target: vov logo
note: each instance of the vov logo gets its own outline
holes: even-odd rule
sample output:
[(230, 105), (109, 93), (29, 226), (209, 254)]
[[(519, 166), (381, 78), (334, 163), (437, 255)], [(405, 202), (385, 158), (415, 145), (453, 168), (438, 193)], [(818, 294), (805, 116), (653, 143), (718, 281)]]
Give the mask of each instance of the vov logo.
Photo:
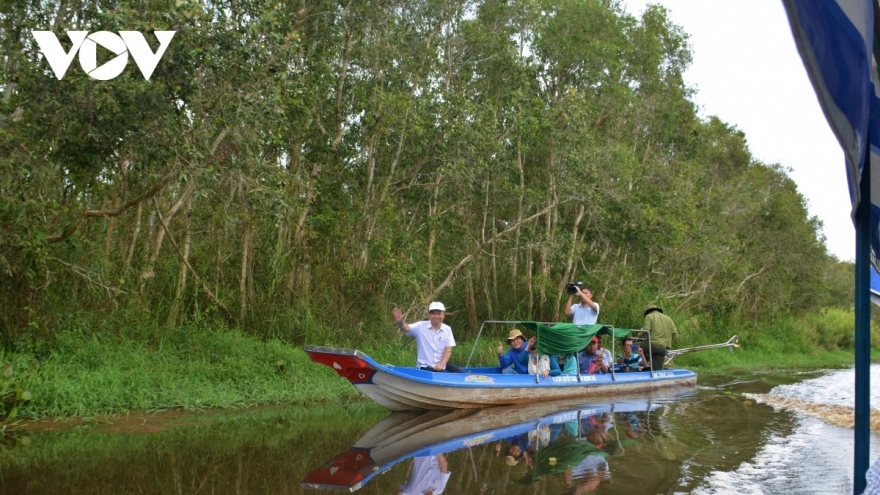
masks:
[[(147, 81), (150, 78), (176, 32), (172, 31), (154, 31), (160, 47), (154, 53), (141, 32), (134, 31), (120, 31), (118, 35), (108, 31), (100, 31), (90, 34), (86, 31), (66, 31), (73, 45), (67, 53), (53, 32), (49, 31), (31, 31), (43, 55), (48, 62), (58, 80), (62, 80), (78, 51), (80, 66), (92, 78), (98, 80), (110, 80), (121, 74), (126, 69), (129, 53)], [(97, 65), (97, 48), (98, 44), (117, 55), (99, 67)]]

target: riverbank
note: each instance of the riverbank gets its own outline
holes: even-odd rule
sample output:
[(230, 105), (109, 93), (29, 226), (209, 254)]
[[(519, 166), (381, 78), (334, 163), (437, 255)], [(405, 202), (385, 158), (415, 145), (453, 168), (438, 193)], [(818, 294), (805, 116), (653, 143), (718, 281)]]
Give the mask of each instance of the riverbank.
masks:
[[(0, 353), (5, 378), (0, 391), (3, 397), (26, 396), (29, 400), (18, 402), (13, 409), (6, 400), (7, 418), (86, 417), (135, 411), (187, 410), (358, 401), (361, 396), (347, 381), (341, 379), (329, 368), (312, 363), (302, 348), (276, 340), (263, 340), (236, 330), (177, 327), (159, 335), (137, 338), (68, 332), (57, 334), (53, 344), (12, 353)], [(732, 353), (725, 350), (714, 350), (682, 355), (676, 359), (674, 366), (692, 369), (704, 376), (720, 375), (736, 370), (805, 369), (847, 367), (853, 362), (853, 350), (810, 345), (810, 338), (771, 339), (765, 333), (754, 332), (741, 335), (742, 348)], [(362, 349), (381, 363), (410, 364), (416, 355), (412, 339), (389, 338), (346, 345)], [(494, 364), (494, 338), (483, 338), (473, 356), (473, 365)], [(474, 342), (460, 341), (453, 355), (453, 361), (464, 365), (470, 354)], [(684, 345), (716, 343), (711, 337), (690, 336)]]

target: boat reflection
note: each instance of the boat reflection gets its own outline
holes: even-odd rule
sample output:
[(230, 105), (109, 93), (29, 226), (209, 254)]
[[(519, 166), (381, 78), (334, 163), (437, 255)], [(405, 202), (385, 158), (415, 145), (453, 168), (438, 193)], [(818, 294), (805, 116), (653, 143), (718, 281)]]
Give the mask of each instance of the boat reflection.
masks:
[(494, 454), (510, 467), (517, 466), (515, 476), (509, 476), (501, 484), (529, 485), (547, 476), (560, 477), (565, 482), (566, 492), (577, 493), (589, 491), (611, 477), (606, 456), (622, 453), (627, 443), (635, 441), (645, 430), (642, 424), (647, 414), (663, 405), (693, 395), (693, 389), (687, 387), (636, 397), (619, 397), (600, 402), (553, 402), (520, 406), (462, 410), (392, 413), (371, 429), (347, 451), (331, 459), (319, 468), (309, 471), (301, 484), (306, 488), (355, 491), (402, 461), (412, 458), (412, 475), (397, 493), (405, 495), (412, 493), (443, 493), (449, 478), (447, 455), (455, 451), (493, 444)]

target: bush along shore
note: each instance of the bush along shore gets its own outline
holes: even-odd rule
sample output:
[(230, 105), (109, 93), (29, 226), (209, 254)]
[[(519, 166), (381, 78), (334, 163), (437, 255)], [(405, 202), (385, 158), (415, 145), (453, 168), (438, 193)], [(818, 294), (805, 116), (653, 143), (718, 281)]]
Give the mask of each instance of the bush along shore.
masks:
[[(139, 411), (178, 409), (235, 408), (272, 404), (318, 404), (360, 400), (358, 391), (328, 368), (311, 362), (301, 347), (275, 339), (262, 339), (230, 328), (193, 325), (164, 329), (158, 328), (149, 333), (118, 332), (112, 337), (106, 334), (71, 330), (58, 333), (52, 342), (20, 347), (13, 351), (0, 351), (2, 418), (78, 417)], [(784, 319), (767, 326), (753, 324), (733, 332), (728, 325), (712, 327), (697, 324), (698, 319), (680, 319), (678, 347), (723, 342), (736, 332), (743, 347), (732, 353), (722, 350), (712, 350), (682, 355), (676, 359), (674, 366), (690, 368), (702, 374), (718, 374), (740, 369), (759, 370), (772, 368), (805, 369), (849, 366), (852, 362), (852, 313), (832, 309), (805, 319)], [(416, 350), (412, 340), (388, 330), (391, 325), (382, 325), (373, 332), (355, 333), (348, 337), (314, 344), (359, 348), (382, 363), (413, 365)], [(508, 330), (501, 327), (485, 332), (474, 351), (472, 366), (495, 364), (494, 348)], [(463, 332), (452, 361), (465, 365), (474, 343)], [(872, 342), (880, 342), (876, 327)]]

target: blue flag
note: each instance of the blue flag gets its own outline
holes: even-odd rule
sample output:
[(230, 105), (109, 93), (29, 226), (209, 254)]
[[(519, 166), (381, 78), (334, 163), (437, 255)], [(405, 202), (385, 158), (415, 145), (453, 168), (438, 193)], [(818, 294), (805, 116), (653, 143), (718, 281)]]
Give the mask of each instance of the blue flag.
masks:
[[(877, 271), (880, 246), (878, 239), (878, 221), (880, 217), (880, 156), (877, 146), (880, 141), (880, 107), (878, 93), (877, 63), (874, 51), (875, 33), (875, 0), (783, 0), (797, 47), (826, 118), (843, 150), (856, 230), (855, 296), (855, 390), (854, 473), (853, 494), (880, 493), (880, 480), (873, 477), (867, 486), (869, 421), (870, 417), (870, 302), (880, 304), (880, 276)], [(879, 458), (875, 467), (880, 472)]]
[[(877, 68), (873, 58), (874, 12), (871, 0), (783, 0), (790, 22), (797, 47), (826, 118), (844, 153), (849, 189), (854, 210), (862, 200), (871, 201), (871, 264), (877, 271), (880, 240), (880, 155), (877, 146), (880, 141), (880, 127)], [(871, 198), (860, 198), (859, 183), (865, 166), (871, 166)], [(866, 160), (867, 143), (871, 143), (870, 160)], [(880, 292), (880, 285), (872, 285), (872, 291)]]

